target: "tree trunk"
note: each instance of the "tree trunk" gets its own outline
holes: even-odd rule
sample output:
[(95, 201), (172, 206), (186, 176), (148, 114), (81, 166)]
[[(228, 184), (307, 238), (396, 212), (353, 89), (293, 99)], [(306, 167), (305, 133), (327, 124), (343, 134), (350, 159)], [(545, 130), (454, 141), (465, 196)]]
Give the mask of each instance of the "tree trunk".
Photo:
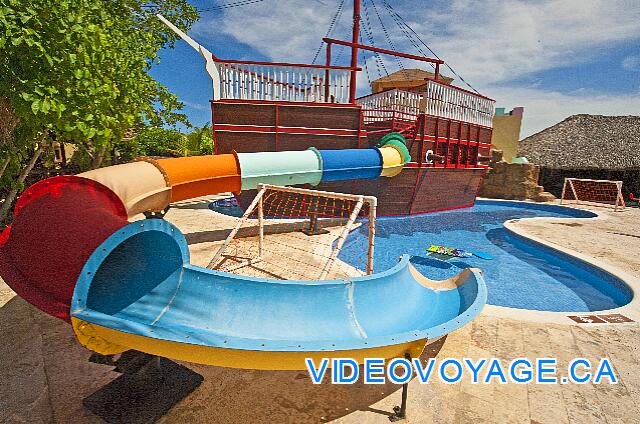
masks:
[[(25, 183), (24, 182), (36, 163), (43, 151), (42, 143), (38, 143), (38, 147), (33, 153), (27, 165), (22, 171), (19, 176), (16, 182), (19, 184)], [(14, 189), (16, 188), (10, 190), (4, 202), (0, 208), (0, 223), (4, 223), (5, 220), (18, 193), (18, 189)], [(42, 137), (44, 138), (46, 135)]]
[(1, 179), (4, 173), (10, 162), (10, 157), (7, 157), (2, 163), (0, 166), (0, 179)]
[(99, 168), (101, 166), (107, 151), (107, 147), (105, 144), (94, 156), (92, 160), (91, 167), (93, 169)]

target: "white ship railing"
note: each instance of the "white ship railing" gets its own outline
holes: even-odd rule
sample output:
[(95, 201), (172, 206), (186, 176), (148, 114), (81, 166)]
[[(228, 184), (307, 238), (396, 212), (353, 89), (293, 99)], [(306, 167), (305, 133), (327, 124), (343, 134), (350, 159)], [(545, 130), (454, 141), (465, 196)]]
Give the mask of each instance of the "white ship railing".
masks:
[(372, 111), (376, 113), (365, 113), (365, 122), (372, 122), (384, 120), (397, 116), (396, 111), (403, 115), (412, 116), (417, 116), (420, 112), (420, 107), (421, 97), (419, 93), (396, 89), (386, 91), (373, 94), (356, 99), (356, 104), (360, 105), (365, 111)]
[(492, 123), (494, 110), (494, 100), (467, 91), (456, 87), (430, 80), (427, 83), (425, 91), (420, 93), (425, 100), (425, 105), (424, 112), (428, 115), (452, 119), (488, 127), (492, 127)]
[(494, 100), (458, 88), (430, 80), (427, 82), (425, 91), (415, 92), (395, 89), (373, 94), (356, 99), (356, 103), (362, 106), (365, 111), (365, 123), (387, 120), (404, 116), (416, 115), (423, 113), (433, 116), (447, 118), (492, 128), (494, 105)]
[(349, 103), (350, 81), (351, 68), (328, 66), (258, 62), (228, 61), (216, 62), (220, 77), (220, 99), (279, 101), (325, 103)]

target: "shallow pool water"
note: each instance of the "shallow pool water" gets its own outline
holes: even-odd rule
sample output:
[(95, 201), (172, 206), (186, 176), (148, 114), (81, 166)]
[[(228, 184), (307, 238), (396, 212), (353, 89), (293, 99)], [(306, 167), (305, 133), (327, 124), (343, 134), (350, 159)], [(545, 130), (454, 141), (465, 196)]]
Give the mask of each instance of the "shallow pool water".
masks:
[[(378, 217), (374, 262), (376, 272), (382, 271), (394, 265), (403, 253), (412, 255), (411, 261), (418, 270), (430, 279), (446, 279), (469, 267), (477, 267), (483, 270), (488, 288), (488, 304), (534, 310), (575, 312), (582, 311), (596, 311), (618, 307), (629, 303), (633, 294), (624, 282), (594, 266), (514, 234), (504, 228), (503, 223), (511, 219), (535, 217), (593, 217), (592, 212), (550, 205), (540, 205), (517, 202), (478, 201), (473, 208), (405, 217)], [(366, 258), (366, 224), (351, 233), (340, 253), (339, 258), (363, 269)], [(492, 256), (494, 260), (484, 260), (477, 257), (465, 258), (452, 258), (430, 254), (425, 250), (432, 244), (462, 249), (472, 252), (485, 252)]]

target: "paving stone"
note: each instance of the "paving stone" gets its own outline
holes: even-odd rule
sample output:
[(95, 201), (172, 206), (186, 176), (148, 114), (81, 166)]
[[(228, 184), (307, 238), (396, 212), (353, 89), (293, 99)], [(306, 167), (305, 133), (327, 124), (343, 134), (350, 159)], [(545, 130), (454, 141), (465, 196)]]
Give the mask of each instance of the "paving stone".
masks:
[[(640, 325), (587, 326), (534, 323), (481, 315), (471, 323), (427, 347), (422, 358), (486, 358), (496, 356), (508, 362), (515, 357), (558, 357), (561, 371), (573, 357), (582, 356), (592, 360), (609, 357), (620, 380), (619, 385), (518, 385), (512, 384), (470, 385), (468, 378), (452, 386), (438, 381), (423, 386), (415, 380), (410, 383), (408, 423), (585, 423), (589, 422), (640, 423)], [(90, 423), (99, 421), (81, 407), (82, 398), (115, 377), (111, 368), (88, 363), (89, 352), (77, 344), (72, 331), (67, 324), (38, 312), (19, 298), (0, 279), (0, 328), (3, 338), (0, 349), (0, 423)], [(361, 383), (347, 386), (311, 385), (305, 372), (240, 370), (184, 364), (205, 376), (204, 384), (170, 411), (160, 423), (255, 423), (268, 422), (301, 423), (335, 422), (346, 423), (387, 423), (392, 407), (400, 402), (401, 389), (394, 385), (368, 386)], [(536, 235), (594, 256), (601, 256), (612, 263), (640, 276), (640, 255), (629, 255), (624, 252), (640, 251), (640, 239), (626, 235), (640, 220), (640, 210), (614, 214), (615, 221), (596, 220), (573, 227), (550, 222), (521, 221), (517, 223)], [(170, 211), (167, 217), (191, 238), (205, 240), (190, 245), (193, 263), (205, 265), (236, 222), (234, 218), (214, 216), (200, 200)]]
[(530, 385), (528, 388), (529, 410), (531, 420), (543, 424), (552, 424), (569, 423), (569, 419), (565, 402), (561, 390), (555, 385)]

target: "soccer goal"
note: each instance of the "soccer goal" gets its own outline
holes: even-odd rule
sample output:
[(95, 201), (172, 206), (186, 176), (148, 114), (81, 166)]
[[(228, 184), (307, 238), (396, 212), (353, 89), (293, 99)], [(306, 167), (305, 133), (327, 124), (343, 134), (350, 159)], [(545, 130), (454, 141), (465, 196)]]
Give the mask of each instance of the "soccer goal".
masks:
[[(357, 195), (262, 184), (258, 188), (258, 193), (210, 261), (207, 268), (246, 275), (284, 279), (311, 279), (342, 278), (373, 273), (373, 262), (377, 198), (371, 196)], [(344, 252), (348, 257), (348, 263), (337, 257), (344, 247), (348, 237), (350, 242)]]
[(569, 178), (565, 178), (561, 198), (561, 204), (565, 201), (573, 201), (577, 204), (584, 203), (588, 203), (612, 205), (616, 211), (620, 208), (625, 208), (625, 203), (622, 194), (622, 181)]

